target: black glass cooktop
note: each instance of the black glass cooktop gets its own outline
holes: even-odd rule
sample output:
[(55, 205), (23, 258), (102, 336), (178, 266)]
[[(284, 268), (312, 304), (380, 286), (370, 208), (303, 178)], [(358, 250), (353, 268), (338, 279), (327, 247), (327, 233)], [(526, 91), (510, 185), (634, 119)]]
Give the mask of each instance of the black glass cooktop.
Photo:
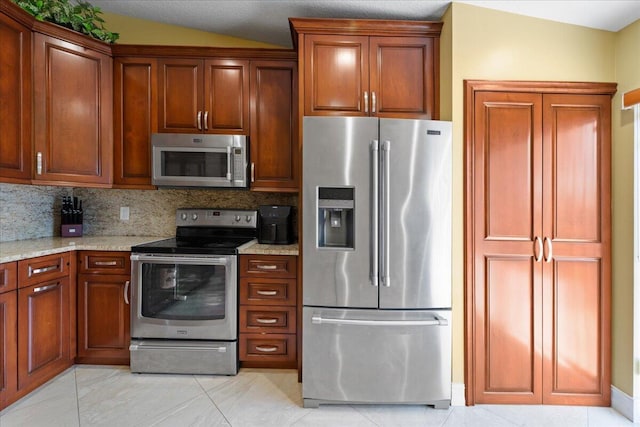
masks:
[(217, 255), (236, 254), (238, 247), (255, 239), (256, 235), (255, 229), (232, 229), (234, 230), (181, 227), (178, 228), (176, 237), (138, 245), (131, 248), (132, 253), (144, 253), (149, 254), (153, 253), (168, 254), (210, 254)]

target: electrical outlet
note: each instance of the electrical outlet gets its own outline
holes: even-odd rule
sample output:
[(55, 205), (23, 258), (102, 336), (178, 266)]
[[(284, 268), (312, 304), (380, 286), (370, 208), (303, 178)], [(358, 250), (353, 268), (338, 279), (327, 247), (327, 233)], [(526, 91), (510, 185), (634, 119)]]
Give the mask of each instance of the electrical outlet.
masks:
[(129, 207), (120, 207), (120, 220), (129, 220), (130, 216), (130, 212)]

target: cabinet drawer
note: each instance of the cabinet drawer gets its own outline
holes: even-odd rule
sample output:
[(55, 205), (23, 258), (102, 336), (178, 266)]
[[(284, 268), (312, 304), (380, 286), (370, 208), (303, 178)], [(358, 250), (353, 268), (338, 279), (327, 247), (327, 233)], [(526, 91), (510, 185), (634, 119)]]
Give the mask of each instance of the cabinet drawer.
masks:
[(272, 255), (240, 255), (240, 276), (267, 276), (271, 278), (295, 278), (297, 270), (297, 256)]
[(13, 290), (17, 289), (17, 262), (1, 263), (0, 266), (0, 293), (2, 293)]
[(296, 331), (296, 311), (295, 307), (245, 306), (240, 306), (240, 332), (255, 333), (289, 333), (294, 334)]
[(240, 278), (240, 304), (277, 305), (296, 305), (296, 288), (297, 284), (296, 279), (274, 279), (263, 277), (259, 278)]
[(44, 281), (51, 280), (69, 275), (69, 263), (70, 257), (69, 253), (63, 253), (22, 260), (18, 262), (18, 267), (19, 287), (22, 288)]
[(88, 273), (115, 274), (126, 275), (130, 274), (130, 252), (126, 252), (88, 251), (83, 251), (78, 253), (78, 266), (79, 272), (84, 274)]
[(290, 362), (296, 360), (296, 336), (285, 334), (271, 334), (267, 335), (261, 334), (240, 334), (239, 343), (239, 357), (240, 361)]

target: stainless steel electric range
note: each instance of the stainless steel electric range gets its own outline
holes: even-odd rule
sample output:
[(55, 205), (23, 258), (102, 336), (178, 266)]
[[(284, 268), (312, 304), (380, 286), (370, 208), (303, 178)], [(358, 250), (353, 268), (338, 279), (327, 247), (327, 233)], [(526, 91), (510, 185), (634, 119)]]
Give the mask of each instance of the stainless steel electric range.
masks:
[(130, 352), (132, 372), (236, 375), (238, 368), (237, 345), (237, 297), (238, 277), (237, 258), (238, 248), (256, 238), (257, 231), (257, 212), (248, 210), (205, 209), (178, 209), (176, 215), (176, 237), (132, 247), (131, 338)]

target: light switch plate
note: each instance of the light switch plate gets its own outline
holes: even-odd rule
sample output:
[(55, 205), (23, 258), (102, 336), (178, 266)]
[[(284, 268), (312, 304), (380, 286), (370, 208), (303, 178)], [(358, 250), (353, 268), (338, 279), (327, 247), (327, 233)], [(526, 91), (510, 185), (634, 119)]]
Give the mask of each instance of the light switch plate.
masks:
[(120, 220), (129, 220), (130, 212), (129, 207), (120, 207)]

